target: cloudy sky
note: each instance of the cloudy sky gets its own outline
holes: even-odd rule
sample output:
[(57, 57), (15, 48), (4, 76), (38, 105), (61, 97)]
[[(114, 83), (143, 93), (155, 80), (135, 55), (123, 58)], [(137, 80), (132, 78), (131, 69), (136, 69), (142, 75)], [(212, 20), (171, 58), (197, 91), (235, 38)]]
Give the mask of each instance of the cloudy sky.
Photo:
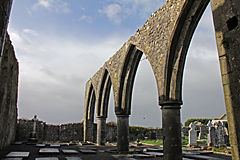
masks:
[[(20, 70), (19, 84), (18, 113), (18, 118), (33, 118), (33, 115), (38, 115), (39, 119), (52, 124), (75, 122), (81, 121), (84, 113), (84, 102), (85, 84), (94, 74), (131, 36), (135, 34), (136, 30), (141, 27), (150, 16), (150, 15), (164, 4), (165, 0), (80, 0), (15, 0), (13, 4), (8, 30), (19, 62)], [(195, 33), (190, 47), (188, 53), (184, 75), (183, 98), (184, 103), (181, 110), (182, 122), (185, 122), (189, 118), (213, 118), (225, 112), (223, 93), (221, 83), (220, 73), (210, 6), (209, 5)], [(146, 126), (153, 127), (161, 127), (161, 111), (157, 101), (157, 96), (156, 83), (151, 69), (148, 60), (144, 59), (144, 54), (140, 63), (135, 81), (132, 103), (132, 114), (130, 117), (130, 125)], [(109, 112), (108, 121), (117, 121), (114, 114), (113, 97), (111, 93), (109, 104)]]

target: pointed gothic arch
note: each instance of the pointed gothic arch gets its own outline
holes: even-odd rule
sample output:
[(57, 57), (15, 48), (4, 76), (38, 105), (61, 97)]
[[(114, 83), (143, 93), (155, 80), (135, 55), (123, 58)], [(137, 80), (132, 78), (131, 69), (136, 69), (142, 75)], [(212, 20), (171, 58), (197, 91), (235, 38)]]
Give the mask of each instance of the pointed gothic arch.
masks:
[[(128, 132), (129, 122), (128, 117), (131, 113), (131, 97), (134, 80), (139, 61), (143, 53), (147, 56), (153, 71), (157, 84), (159, 104), (161, 107), (163, 116), (162, 117), (164, 141), (164, 155), (165, 159), (182, 159), (180, 120), (180, 111), (182, 103), (182, 83), (184, 67), (187, 52), (194, 32), (199, 21), (210, 0), (172, 0), (166, 2), (160, 9), (152, 14), (152, 15), (141, 28), (137, 30), (136, 34), (129, 39), (104, 65), (110, 75), (113, 89), (115, 110), (117, 116), (118, 130), (118, 151), (128, 151)], [(239, 125), (235, 119), (239, 116), (239, 112), (232, 112), (239, 108), (235, 107), (239, 104), (239, 70), (240, 65), (236, 65), (239, 60), (239, 54), (235, 54), (239, 52), (239, 25), (238, 20), (240, 15), (237, 9), (240, 4), (236, 0), (220, 2), (216, 0), (212, 0), (211, 3), (215, 27), (216, 39), (218, 47), (225, 97), (228, 119), (233, 124), (230, 128), (230, 140), (233, 146), (233, 152), (234, 156), (239, 157), (239, 130)], [(96, 79), (99, 75), (94, 75), (97, 84), (100, 81)], [(98, 90), (96, 96), (98, 100), (99, 94)], [(233, 141), (236, 140), (237, 144)]]

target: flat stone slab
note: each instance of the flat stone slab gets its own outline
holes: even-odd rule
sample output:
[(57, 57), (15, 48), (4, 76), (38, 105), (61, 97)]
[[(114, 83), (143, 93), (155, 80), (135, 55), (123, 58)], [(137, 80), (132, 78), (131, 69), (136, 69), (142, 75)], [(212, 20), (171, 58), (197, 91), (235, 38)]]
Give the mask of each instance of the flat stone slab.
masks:
[(202, 154), (200, 155), (209, 154), (213, 154), (213, 152), (211, 151), (190, 151), (193, 153)]
[(65, 157), (66, 160), (82, 160), (82, 158), (80, 157)]
[(182, 151), (182, 154), (185, 155), (199, 155), (200, 153), (189, 151)]
[(75, 150), (67, 149), (62, 149), (62, 152), (65, 154), (78, 154), (79, 152)]
[(54, 148), (58, 148), (62, 145), (58, 144), (50, 144), (50, 147)]
[(164, 154), (163, 153), (155, 152), (144, 152), (144, 154), (152, 155), (158, 157), (163, 157)]
[(59, 160), (59, 158), (55, 157), (42, 157), (38, 158), (35, 158), (35, 160)]
[(4, 158), (1, 160), (23, 160), (23, 158)]
[(51, 148), (41, 148), (39, 151), (40, 154), (51, 154), (49, 153), (54, 154), (59, 154), (59, 149)]
[(79, 149), (80, 152), (84, 154), (96, 154), (97, 152), (93, 150), (87, 149)]
[(25, 158), (29, 157), (30, 152), (22, 152), (18, 151), (20, 152), (12, 151), (14, 152), (11, 152), (4, 157), (9, 158)]
[(117, 149), (106, 149), (105, 152), (110, 153), (118, 153)]
[(144, 152), (146, 151), (147, 152), (163, 152), (163, 148), (146, 148), (145, 147)]
[(36, 144), (36, 147), (45, 147), (47, 145), (45, 144)]
[(189, 158), (195, 159), (208, 160), (225, 160), (223, 159), (217, 158), (208, 156), (200, 155), (183, 155), (184, 157)]
[(20, 145), (24, 143), (25, 142), (17, 141), (19, 142), (15, 142), (12, 144), (16, 145)]
[(141, 154), (131, 154), (128, 156), (138, 158), (154, 158), (154, 156), (153, 155)]

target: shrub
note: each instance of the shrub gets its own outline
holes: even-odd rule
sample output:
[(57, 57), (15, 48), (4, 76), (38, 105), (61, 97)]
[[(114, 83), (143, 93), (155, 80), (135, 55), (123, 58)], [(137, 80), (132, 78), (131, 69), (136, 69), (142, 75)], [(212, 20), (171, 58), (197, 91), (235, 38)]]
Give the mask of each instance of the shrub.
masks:
[(192, 118), (188, 119), (185, 123), (186, 128), (188, 126), (193, 122), (197, 121), (202, 123), (203, 124), (207, 125), (208, 121), (213, 119), (203, 118)]

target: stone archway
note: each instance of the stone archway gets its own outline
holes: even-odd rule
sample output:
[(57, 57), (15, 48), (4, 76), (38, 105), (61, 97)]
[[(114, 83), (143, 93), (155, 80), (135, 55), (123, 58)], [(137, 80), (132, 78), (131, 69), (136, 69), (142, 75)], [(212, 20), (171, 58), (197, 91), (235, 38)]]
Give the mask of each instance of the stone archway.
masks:
[(108, 115), (108, 106), (110, 93), (111, 87), (111, 80), (110, 75), (109, 75), (107, 70), (105, 69), (101, 82), (100, 93), (99, 92), (99, 97), (97, 105), (97, 140), (97, 144), (100, 145), (105, 145), (106, 139), (106, 119)]
[(89, 141), (93, 141), (93, 127), (94, 118), (95, 102), (96, 100), (95, 91), (93, 87), (93, 86), (90, 81), (86, 84), (85, 101), (85, 107), (83, 121), (84, 119), (84, 138), (83, 136), (84, 142)]
[[(164, 153), (165, 159), (182, 159), (182, 155), (180, 129), (180, 111), (182, 103), (182, 82), (185, 60), (187, 52), (192, 36), (201, 17), (210, 0), (172, 0), (166, 2), (160, 9), (152, 14), (152, 15), (141, 28), (137, 30), (136, 34), (129, 39), (117, 53), (112, 56), (104, 65), (110, 75), (113, 89), (114, 97), (115, 111), (118, 118), (118, 151), (124, 151), (128, 150), (128, 117), (131, 113), (131, 100), (132, 88), (137, 67), (142, 53), (146, 55), (150, 63), (156, 79), (158, 91), (159, 105), (161, 106), (163, 117)], [(239, 154), (239, 134), (240, 126), (237, 121), (239, 114), (238, 108), (240, 91), (239, 88), (239, 54), (237, 54), (239, 49), (239, 27), (238, 23), (239, 15), (238, 7), (240, 3), (236, 0), (220, 2), (216, 0), (211, 1), (212, 8), (219, 54), (225, 97), (228, 119), (233, 125), (229, 126), (230, 130), (230, 139), (233, 151), (233, 156), (238, 160)], [(98, 75), (102, 68), (93, 77), (96, 84), (99, 80)], [(95, 96), (99, 98), (99, 90)]]

